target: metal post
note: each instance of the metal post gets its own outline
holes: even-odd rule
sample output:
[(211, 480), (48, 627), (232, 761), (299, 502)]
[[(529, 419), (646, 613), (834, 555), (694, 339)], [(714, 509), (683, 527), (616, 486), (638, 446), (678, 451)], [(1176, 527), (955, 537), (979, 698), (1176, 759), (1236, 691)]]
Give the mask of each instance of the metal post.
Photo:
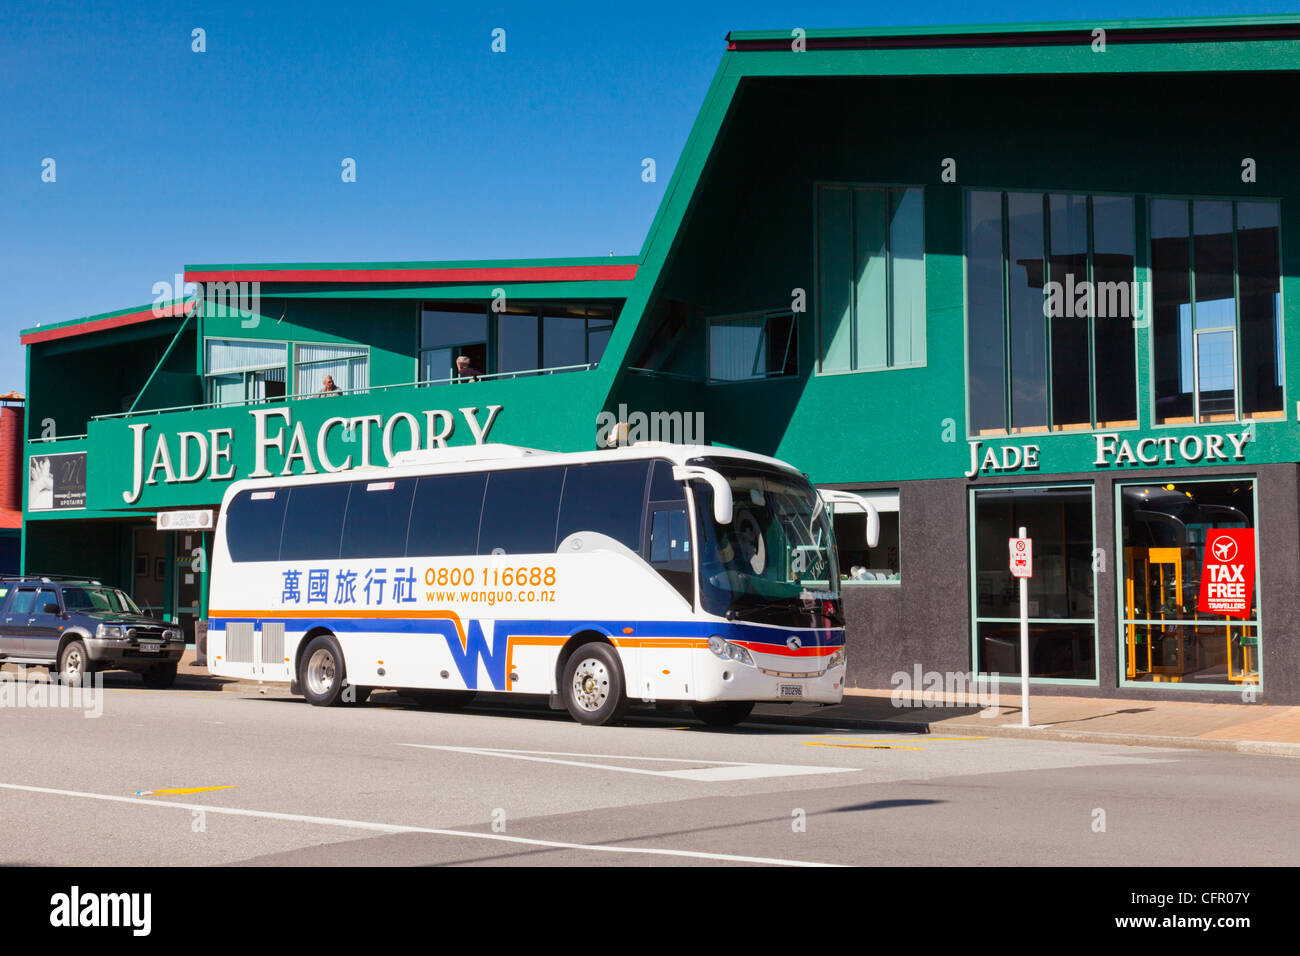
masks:
[[(1022, 727), (1028, 728), (1030, 724), (1029, 681), (1028, 624), (1028, 578), (1021, 577), (1019, 581), (1020, 595), (1020, 640)], [(1026, 527), (1019, 527), (1019, 535), (1022, 539), (1026, 537)]]

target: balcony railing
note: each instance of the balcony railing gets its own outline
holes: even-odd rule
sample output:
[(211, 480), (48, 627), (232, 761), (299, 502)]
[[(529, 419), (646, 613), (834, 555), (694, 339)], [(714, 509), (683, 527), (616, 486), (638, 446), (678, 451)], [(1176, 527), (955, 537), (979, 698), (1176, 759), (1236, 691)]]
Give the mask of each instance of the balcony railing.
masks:
[(469, 379), (453, 376), (445, 378), (384, 385), (371, 385), (350, 389), (338, 389), (328, 392), (321, 391), (304, 394), (288, 395), (268, 398), (194, 404), (104, 414), (93, 416), (92, 421), (113, 420), (165, 413), (191, 411), (230, 407), (241, 407), (346, 395), (378, 393), (398, 389), (447, 385), (462, 385), (483, 382), (531, 377), (577, 371), (589, 371), (595, 369), (599, 363), (584, 364), (476, 375)]

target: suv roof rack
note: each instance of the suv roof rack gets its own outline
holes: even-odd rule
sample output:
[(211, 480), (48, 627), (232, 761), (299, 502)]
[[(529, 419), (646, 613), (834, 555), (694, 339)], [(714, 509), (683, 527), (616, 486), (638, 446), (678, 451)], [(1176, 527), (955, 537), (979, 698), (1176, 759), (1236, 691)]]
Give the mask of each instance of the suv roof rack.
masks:
[(5, 574), (0, 576), (0, 582), (26, 582), (49, 583), (87, 583), (102, 586), (102, 582), (89, 576), (79, 575), (39, 574)]

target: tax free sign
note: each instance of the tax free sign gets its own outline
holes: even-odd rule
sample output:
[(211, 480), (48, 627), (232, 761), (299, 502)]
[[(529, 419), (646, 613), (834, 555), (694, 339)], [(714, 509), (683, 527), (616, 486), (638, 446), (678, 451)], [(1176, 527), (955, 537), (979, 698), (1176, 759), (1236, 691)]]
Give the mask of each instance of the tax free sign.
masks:
[(1255, 570), (1254, 529), (1210, 529), (1207, 533), (1203, 568), (1199, 592), (1198, 609), (1201, 613), (1220, 614), (1244, 618), (1250, 616)]
[[(233, 422), (229, 410), (216, 419), (209, 413), (196, 413), (180, 428), (172, 415), (115, 423), (113, 446), (103, 471), (112, 473), (110, 501), (91, 507), (158, 506), (194, 500), (219, 500), (225, 483), (235, 479), (339, 472), (354, 467), (387, 465), (396, 452), (486, 442), (503, 406), (498, 405), (354, 415), (340, 414), (310, 421), (296, 420), (293, 405), (249, 409)], [(159, 491), (193, 489), (196, 494), (161, 496)], [(97, 440), (93, 454), (98, 461), (104, 442)], [(159, 428), (160, 419), (172, 428)]]

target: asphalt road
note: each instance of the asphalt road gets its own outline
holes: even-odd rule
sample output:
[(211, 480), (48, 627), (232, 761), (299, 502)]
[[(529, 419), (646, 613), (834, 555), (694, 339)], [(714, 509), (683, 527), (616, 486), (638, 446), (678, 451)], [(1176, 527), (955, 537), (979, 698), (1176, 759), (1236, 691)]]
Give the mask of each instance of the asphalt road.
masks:
[[(563, 714), (481, 707), (453, 714), (421, 710), (390, 693), (377, 692), (368, 705), (343, 709), (314, 708), (275, 689), (266, 694), (143, 690), (127, 679), (104, 691), (102, 716), (88, 720), (80, 710), (0, 706), (0, 863), (50, 865), (710, 865), (763, 864), (934, 865), (1290, 865), (1300, 859), (1300, 760), (1268, 756), (1051, 741), (895, 735), (754, 724), (726, 731), (708, 730), (687, 718), (635, 713), (621, 727), (583, 728)], [(160, 790), (221, 787), (174, 795)]]

